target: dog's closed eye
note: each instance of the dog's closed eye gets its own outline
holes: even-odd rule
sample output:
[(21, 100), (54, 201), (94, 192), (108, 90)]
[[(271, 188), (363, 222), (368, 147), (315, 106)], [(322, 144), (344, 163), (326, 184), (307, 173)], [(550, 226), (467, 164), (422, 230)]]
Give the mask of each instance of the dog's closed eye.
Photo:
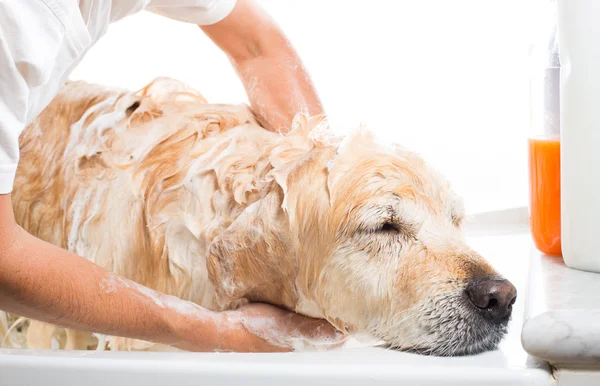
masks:
[(400, 228), (397, 224), (390, 222), (386, 222), (380, 227), (379, 232), (386, 233), (400, 233)]
[(360, 212), (358, 216), (354, 217), (357, 221), (353, 227), (353, 232), (360, 234), (377, 235), (383, 237), (392, 237), (401, 236), (404, 238), (409, 238), (413, 236), (415, 227), (411, 223), (403, 221), (392, 206), (374, 206)]

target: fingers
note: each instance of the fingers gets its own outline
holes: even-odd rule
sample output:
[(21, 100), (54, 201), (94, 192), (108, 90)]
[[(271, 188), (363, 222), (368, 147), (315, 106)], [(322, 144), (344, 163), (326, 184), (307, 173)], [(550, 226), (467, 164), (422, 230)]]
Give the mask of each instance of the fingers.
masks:
[(326, 321), (321, 319), (315, 319), (295, 314), (291, 314), (290, 335), (290, 339), (293, 351), (319, 351), (332, 349), (341, 347), (345, 341), (346, 336)]
[(296, 351), (315, 350), (326, 350), (339, 347), (345, 342), (345, 335), (338, 331), (326, 321), (300, 315), (271, 306), (263, 304), (251, 304), (240, 309), (241, 316), (240, 321), (245, 330), (264, 341), (269, 345), (283, 349)]

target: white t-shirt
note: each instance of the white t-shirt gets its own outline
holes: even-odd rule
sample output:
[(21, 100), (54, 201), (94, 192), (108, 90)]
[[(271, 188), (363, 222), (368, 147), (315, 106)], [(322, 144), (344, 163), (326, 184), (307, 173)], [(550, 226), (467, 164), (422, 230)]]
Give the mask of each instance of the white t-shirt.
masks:
[(214, 24), (227, 16), (235, 6), (236, 0), (0, 0), (0, 194), (11, 193), (19, 156), (18, 137), (23, 130), (51, 101), (61, 86), (89, 48), (105, 33), (109, 23), (144, 9), (181, 21), (202, 25)]

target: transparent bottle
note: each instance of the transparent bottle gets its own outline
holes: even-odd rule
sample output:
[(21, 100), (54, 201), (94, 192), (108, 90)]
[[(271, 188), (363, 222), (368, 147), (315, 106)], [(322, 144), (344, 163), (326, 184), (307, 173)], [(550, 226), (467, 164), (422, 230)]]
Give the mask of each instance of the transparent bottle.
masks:
[(531, 120), (530, 134), (528, 142), (530, 204), (530, 227), (534, 243), (537, 249), (546, 254), (561, 256), (561, 227), (560, 142), (560, 64), (558, 48), (556, 1), (541, 2), (536, 34), (531, 51), (530, 86)]

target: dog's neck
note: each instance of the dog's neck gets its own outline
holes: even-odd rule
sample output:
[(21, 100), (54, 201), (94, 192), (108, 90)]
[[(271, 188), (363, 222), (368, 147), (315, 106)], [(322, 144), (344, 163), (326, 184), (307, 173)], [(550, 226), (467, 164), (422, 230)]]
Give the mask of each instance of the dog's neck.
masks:
[[(314, 146), (314, 141), (307, 133), (309, 126), (306, 121), (286, 136), (266, 131), (254, 122), (246, 119), (237, 119), (229, 128), (226, 122), (218, 122), (223, 129), (195, 142), (189, 150), (179, 152), (176, 158), (169, 161), (183, 165), (176, 177), (167, 175), (155, 177), (155, 182), (142, 184), (151, 188), (145, 192), (148, 223), (155, 245), (163, 245), (160, 260), (167, 275), (159, 274), (167, 282), (157, 283), (157, 287), (166, 292), (175, 293), (210, 308), (223, 307), (217, 302), (214, 284), (221, 285), (223, 283), (212, 283), (205, 268), (211, 246), (247, 208), (271, 193), (285, 190), (287, 175), (299, 165)], [(281, 281), (276, 296), (287, 294), (280, 304), (292, 308), (296, 308), (296, 302), (302, 295), (296, 296), (294, 279), (289, 272), (281, 272), (281, 277), (270, 277), (272, 281)], [(277, 302), (272, 291), (255, 292), (250, 295), (250, 300)], [(146, 170), (158, 170), (160, 165), (145, 167)], [(266, 262), (276, 256), (261, 256)], [(308, 314), (319, 317), (313, 309)], [(284, 202), (281, 194), (279, 209)], [(240, 109), (240, 116), (245, 113), (245, 109)], [(303, 311), (307, 302), (302, 302)], [(234, 301), (228, 307), (238, 304)]]

